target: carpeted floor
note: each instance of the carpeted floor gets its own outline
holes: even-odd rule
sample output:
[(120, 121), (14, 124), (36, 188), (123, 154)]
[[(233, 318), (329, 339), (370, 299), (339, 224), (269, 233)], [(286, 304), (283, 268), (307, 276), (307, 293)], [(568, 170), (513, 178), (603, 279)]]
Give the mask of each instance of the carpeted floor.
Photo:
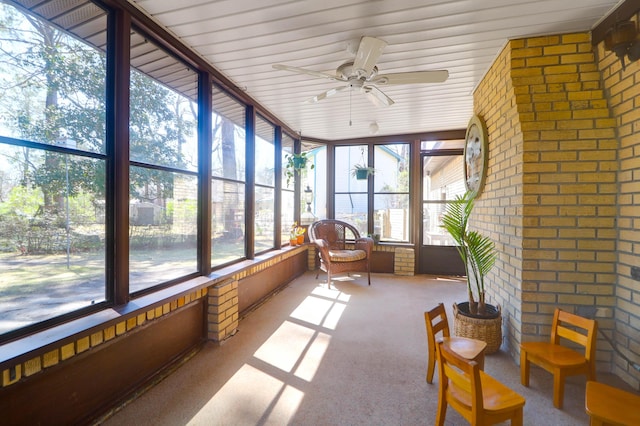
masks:
[[(240, 321), (238, 333), (220, 345), (209, 343), (189, 361), (153, 388), (128, 404), (105, 421), (107, 425), (432, 425), (435, 420), (438, 391), (437, 373), (432, 385), (426, 383), (427, 344), (423, 313), (440, 302), (444, 302), (451, 322), (453, 303), (466, 299), (466, 287), (462, 280), (424, 276), (402, 277), (385, 274), (373, 274), (371, 287), (366, 286), (366, 277), (343, 281), (335, 280), (331, 290), (321, 278), (315, 281), (315, 273), (308, 273), (294, 281)], [(555, 409), (552, 403), (552, 376), (537, 367), (532, 367), (530, 387), (526, 388), (519, 384), (519, 367), (504, 351), (486, 357), (484, 370), (525, 397), (524, 425), (588, 425), (589, 421), (584, 409), (585, 378), (573, 377), (567, 381), (563, 411)], [(599, 380), (630, 390), (621, 380), (609, 374), (599, 374)], [(467, 424), (452, 408), (447, 411), (447, 425)]]

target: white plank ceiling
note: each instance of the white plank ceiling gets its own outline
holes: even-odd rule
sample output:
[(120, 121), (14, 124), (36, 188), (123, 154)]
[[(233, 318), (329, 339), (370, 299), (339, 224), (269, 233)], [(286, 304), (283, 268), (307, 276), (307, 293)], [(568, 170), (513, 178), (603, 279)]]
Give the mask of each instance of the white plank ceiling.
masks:
[[(380, 136), (465, 128), (473, 110), (473, 90), (507, 41), (512, 38), (590, 30), (618, 4), (618, 0), (281, 0), (130, 0), (135, 5), (175, 35), (267, 109), (304, 136), (332, 140), (371, 136), (370, 123), (377, 122)], [(316, 71), (333, 73), (340, 64), (353, 58), (362, 36), (373, 36), (389, 43), (377, 63), (379, 74), (429, 70), (448, 70), (449, 78), (445, 83), (386, 86), (380, 88), (396, 102), (388, 107), (374, 106), (361, 92), (346, 90), (317, 103), (303, 103), (309, 98), (345, 83), (273, 69), (272, 64), (284, 64)]]

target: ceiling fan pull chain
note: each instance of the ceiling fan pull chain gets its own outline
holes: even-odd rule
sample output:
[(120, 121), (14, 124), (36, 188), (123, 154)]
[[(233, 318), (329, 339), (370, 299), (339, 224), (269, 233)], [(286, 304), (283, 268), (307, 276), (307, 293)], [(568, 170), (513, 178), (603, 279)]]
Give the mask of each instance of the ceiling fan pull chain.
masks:
[(351, 102), (352, 90), (349, 90), (349, 113), (350, 117), (349, 124), (350, 128), (352, 126), (351, 113)]

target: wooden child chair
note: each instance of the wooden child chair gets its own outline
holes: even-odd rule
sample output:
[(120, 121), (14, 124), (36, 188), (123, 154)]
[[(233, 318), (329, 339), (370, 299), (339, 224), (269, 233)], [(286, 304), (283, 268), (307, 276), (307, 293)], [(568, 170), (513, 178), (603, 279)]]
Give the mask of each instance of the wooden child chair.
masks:
[[(563, 405), (564, 388), (565, 378), (572, 375), (585, 374), (589, 380), (596, 380), (595, 365), (597, 322), (556, 308), (553, 319), (550, 342), (524, 342), (520, 344), (521, 358), (521, 384), (529, 387), (529, 378), (530, 362), (538, 365), (554, 375), (554, 391), (553, 402), (555, 407), (561, 409)], [(584, 347), (584, 354), (560, 344), (560, 338), (564, 338)]]
[(448, 404), (457, 411), (473, 426), (480, 426), (491, 425), (509, 420), (512, 426), (521, 426), (523, 422), (523, 409), (526, 399), (479, 369), (478, 363), (463, 358), (452, 351), (442, 341), (437, 344), (439, 362), (439, 371), (440, 377), (438, 406), (436, 425), (440, 426), (444, 425)]
[[(459, 355), (466, 359), (476, 361), (482, 371), (484, 367), (484, 353), (487, 346), (486, 342), (474, 339), (462, 337), (451, 337), (445, 308), (443, 304), (439, 303), (436, 307), (429, 311), (424, 313), (426, 327), (428, 340), (428, 366), (426, 380), (428, 383), (432, 383), (435, 367), (437, 357), (436, 352), (436, 343), (439, 341), (445, 341), (448, 347)], [(442, 331), (442, 336), (437, 335)]]

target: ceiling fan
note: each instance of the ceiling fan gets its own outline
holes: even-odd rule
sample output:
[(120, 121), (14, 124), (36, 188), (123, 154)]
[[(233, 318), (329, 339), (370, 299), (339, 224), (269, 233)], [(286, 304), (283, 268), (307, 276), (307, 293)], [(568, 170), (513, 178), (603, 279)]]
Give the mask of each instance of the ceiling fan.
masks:
[(385, 41), (373, 37), (363, 36), (354, 60), (343, 63), (336, 70), (335, 74), (321, 72), (280, 64), (273, 65), (273, 69), (288, 71), (343, 82), (348, 84), (330, 89), (306, 100), (306, 102), (314, 103), (346, 90), (356, 89), (367, 96), (370, 101), (377, 106), (390, 106), (395, 102), (376, 86), (424, 83), (437, 83), (444, 82), (448, 77), (448, 71), (444, 70), (424, 71), (378, 74), (376, 63), (387, 45)]

